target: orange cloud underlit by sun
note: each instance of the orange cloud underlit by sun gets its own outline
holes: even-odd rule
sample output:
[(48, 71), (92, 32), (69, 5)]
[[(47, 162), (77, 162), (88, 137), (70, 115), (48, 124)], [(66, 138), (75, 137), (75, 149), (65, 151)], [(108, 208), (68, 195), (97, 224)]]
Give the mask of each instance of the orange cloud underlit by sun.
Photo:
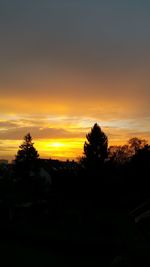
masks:
[(47, 98), (49, 99), (47, 99), (40, 97), (36, 99), (23, 97), (22, 98), (14, 97), (7, 98), (9, 97), (5, 98), (1, 98), (0, 100), (1, 112), (12, 113), (12, 111), (13, 109), (13, 113), (19, 114), (22, 113), (29, 113), (27, 112), (33, 113), (37, 112), (43, 114), (49, 113), (51, 114), (55, 113), (56, 114), (65, 114), (68, 110), (68, 108), (66, 104), (62, 103), (58, 103), (53, 99)]
[(7, 113), (26, 114), (30, 113), (31, 114), (53, 114), (63, 116), (63, 115), (76, 116), (82, 115), (87, 116), (97, 116), (101, 118), (106, 117), (111, 117), (115, 115), (116, 117), (125, 115), (127, 117), (132, 115), (130, 114), (137, 112), (136, 103), (132, 106), (132, 101), (124, 99), (118, 101), (118, 99), (112, 101), (111, 99), (105, 99), (104, 97), (100, 99), (95, 96), (91, 100), (91, 97), (86, 97), (86, 102), (83, 98), (79, 99), (74, 98), (68, 99), (63, 99), (63, 96), (60, 100), (53, 96), (34, 96), (24, 95), (21, 97), (16, 96), (6, 97), (1, 97), (0, 102), (1, 112)]

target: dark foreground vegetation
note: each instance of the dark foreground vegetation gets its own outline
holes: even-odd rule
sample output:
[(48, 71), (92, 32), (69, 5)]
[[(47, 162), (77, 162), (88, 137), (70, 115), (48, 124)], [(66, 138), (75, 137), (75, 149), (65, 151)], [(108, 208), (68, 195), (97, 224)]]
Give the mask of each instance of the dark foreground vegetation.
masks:
[(19, 149), (14, 163), (9, 165), (3, 164), (0, 167), (0, 253), (0, 264), (10, 266), (119, 266), (150, 266), (150, 188), (149, 184), (150, 176), (150, 147), (145, 140), (134, 138), (130, 139), (127, 145), (116, 147), (108, 147), (108, 139), (99, 126), (95, 124), (87, 136), (87, 140), (84, 145), (84, 154), (79, 162), (70, 161), (62, 162), (55, 160), (44, 160), (40, 159), (38, 153), (34, 147), (30, 134), (27, 134), (23, 143)]

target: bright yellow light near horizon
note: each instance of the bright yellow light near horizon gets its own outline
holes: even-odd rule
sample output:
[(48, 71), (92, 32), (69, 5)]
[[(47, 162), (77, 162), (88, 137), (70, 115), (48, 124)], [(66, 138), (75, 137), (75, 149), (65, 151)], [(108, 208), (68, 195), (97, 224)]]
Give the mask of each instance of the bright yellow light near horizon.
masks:
[(35, 145), (40, 155), (40, 156), (48, 158), (61, 158), (63, 159), (74, 158), (74, 159), (78, 157), (79, 156), (81, 156), (83, 147), (83, 139), (73, 138), (75, 139), (62, 139), (56, 140), (58, 139), (48, 140), (37, 140), (35, 143)]
[(56, 148), (60, 148), (65, 146), (65, 144), (61, 142), (53, 142), (48, 146)]

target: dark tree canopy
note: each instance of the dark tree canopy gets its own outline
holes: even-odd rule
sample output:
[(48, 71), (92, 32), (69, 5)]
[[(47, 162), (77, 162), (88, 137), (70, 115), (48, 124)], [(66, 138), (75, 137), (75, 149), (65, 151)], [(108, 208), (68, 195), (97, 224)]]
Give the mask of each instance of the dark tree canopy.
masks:
[(131, 138), (128, 142), (129, 146), (129, 147), (131, 150), (133, 154), (135, 154), (140, 150), (144, 148), (147, 144), (147, 141), (144, 139), (140, 139), (136, 137)]
[(122, 146), (110, 146), (109, 149), (109, 158), (114, 161), (114, 162), (123, 164), (128, 162), (135, 156), (133, 155), (139, 154), (141, 150), (148, 146), (147, 141), (144, 139), (140, 139), (136, 137), (132, 137), (134, 138), (129, 139), (127, 144)]
[(108, 151), (109, 157), (110, 160), (117, 163), (122, 164), (123, 164), (128, 161), (129, 161), (131, 153), (130, 153), (128, 145), (124, 145), (122, 146), (110, 146)]
[(108, 139), (105, 133), (101, 130), (100, 126), (96, 123), (95, 123), (91, 130), (86, 136), (87, 140), (84, 145), (84, 157), (87, 164), (93, 166), (93, 167), (97, 167), (101, 165), (107, 157), (108, 153), (107, 148), (108, 150)]
[(33, 162), (38, 159), (39, 155), (37, 151), (34, 147), (34, 143), (32, 142), (32, 138), (29, 132), (24, 138), (24, 141), (20, 146), (16, 156), (16, 163), (26, 163)]

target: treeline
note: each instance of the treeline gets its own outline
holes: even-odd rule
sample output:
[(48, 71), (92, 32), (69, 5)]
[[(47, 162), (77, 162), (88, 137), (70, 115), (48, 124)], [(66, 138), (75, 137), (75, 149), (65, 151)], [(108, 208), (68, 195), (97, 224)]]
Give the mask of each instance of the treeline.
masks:
[[(103, 164), (107, 162), (107, 161), (112, 162), (119, 164), (123, 164), (128, 162), (134, 158), (140, 156), (147, 158), (150, 150), (150, 147), (147, 140), (141, 138), (134, 137), (128, 140), (127, 144), (118, 146), (112, 146), (108, 147), (108, 138), (105, 133), (101, 130), (100, 126), (96, 123), (91, 129), (91, 130), (86, 136), (86, 140), (84, 144), (84, 148), (83, 155), (80, 159), (78, 163), (87, 168), (92, 168), (94, 172), (96, 167), (96, 171), (101, 168)], [(15, 158), (15, 165), (18, 165), (22, 163), (32, 163), (40, 158), (38, 152), (34, 146), (30, 132), (24, 138), (24, 142), (20, 145), (19, 149)]]
[(150, 147), (146, 140), (137, 138), (130, 139), (126, 145), (120, 146), (114, 146), (108, 147), (108, 138), (97, 123), (95, 124), (86, 136), (84, 147), (83, 155), (78, 162), (70, 161), (62, 162), (54, 160), (44, 160), (40, 159), (38, 152), (34, 146), (30, 132), (26, 135), (23, 142), (20, 146), (15, 159), (14, 164), (0, 167), (0, 199), (3, 206), (12, 207), (26, 203), (46, 203), (51, 210), (50, 215), (54, 212), (53, 217), (61, 216), (62, 211), (68, 209), (77, 209), (79, 213), (80, 208), (84, 214), (87, 206), (107, 206), (116, 208), (121, 207), (127, 209), (131, 209), (139, 203), (150, 197), (149, 187), (150, 171)]

